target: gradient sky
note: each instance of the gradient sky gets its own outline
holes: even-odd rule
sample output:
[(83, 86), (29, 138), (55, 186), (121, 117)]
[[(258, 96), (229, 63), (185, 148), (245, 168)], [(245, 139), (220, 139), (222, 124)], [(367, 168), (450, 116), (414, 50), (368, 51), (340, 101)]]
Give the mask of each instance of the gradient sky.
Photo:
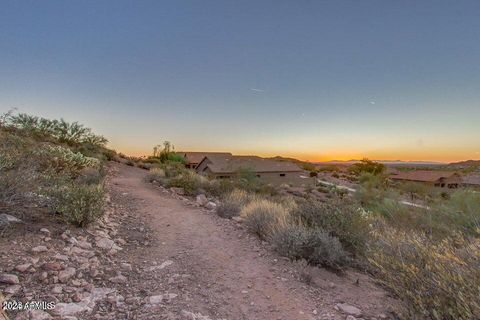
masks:
[(230, 151), (240, 154), (279, 155), (292, 156), (311, 161), (368, 157), (377, 159), (428, 160), (449, 161), (480, 158), (480, 1), (279, 1), (49, 1), (3, 1), (0, 10), (0, 112), (16, 107), (22, 112), (83, 123), (109, 138), (111, 146), (125, 153), (138, 155), (151, 153), (152, 146), (165, 140), (171, 140), (178, 150)]

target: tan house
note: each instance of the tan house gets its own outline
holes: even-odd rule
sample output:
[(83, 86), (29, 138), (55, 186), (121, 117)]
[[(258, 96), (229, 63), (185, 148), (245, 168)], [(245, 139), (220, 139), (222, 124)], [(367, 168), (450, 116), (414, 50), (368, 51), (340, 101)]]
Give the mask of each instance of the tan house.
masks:
[(206, 156), (213, 155), (231, 156), (233, 154), (226, 152), (177, 152), (177, 154), (181, 155), (185, 160), (185, 166), (188, 168), (195, 169), (196, 167)]
[(401, 182), (415, 182), (427, 184), (432, 186), (444, 188), (444, 187), (451, 188), (456, 188), (462, 184), (462, 178), (457, 172), (442, 171), (414, 170), (416, 171), (403, 172), (399, 172), (395, 174), (390, 175), (390, 179), (394, 181)]
[(470, 173), (472, 174), (467, 174), (462, 177), (462, 186), (470, 188), (479, 189), (480, 189), (480, 173)]
[(277, 161), (254, 156), (239, 156), (215, 154), (205, 156), (196, 168), (197, 173), (211, 178), (224, 179), (228, 179), (236, 177), (241, 170), (250, 170), (263, 182), (277, 185), (282, 184), (289, 184), (297, 186), (304, 185), (308, 185), (313, 183), (313, 178), (308, 177), (300, 167), (294, 163), (286, 161)]

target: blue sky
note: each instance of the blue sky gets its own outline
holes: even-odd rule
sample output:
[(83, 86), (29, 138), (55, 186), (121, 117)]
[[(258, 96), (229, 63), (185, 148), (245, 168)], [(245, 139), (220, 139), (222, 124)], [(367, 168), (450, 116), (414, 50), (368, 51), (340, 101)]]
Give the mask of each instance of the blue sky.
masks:
[(0, 13), (0, 112), (15, 107), (22, 111), (47, 117), (81, 121), (109, 138), (113, 147), (124, 152), (138, 155), (150, 153), (153, 145), (165, 140), (173, 141), (177, 149), (231, 151), (242, 154), (285, 155), (310, 160), (346, 159), (366, 156), (379, 159), (432, 160), (449, 161), (480, 157), (480, 1), (3, 1)]

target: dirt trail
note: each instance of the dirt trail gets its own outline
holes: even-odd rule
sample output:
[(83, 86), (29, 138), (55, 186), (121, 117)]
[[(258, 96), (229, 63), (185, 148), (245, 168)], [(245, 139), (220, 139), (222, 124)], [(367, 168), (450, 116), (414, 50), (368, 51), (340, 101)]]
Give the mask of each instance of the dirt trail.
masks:
[[(163, 295), (162, 303), (145, 306), (143, 316), (139, 313), (132, 317), (140, 319), (345, 319), (346, 315), (334, 309), (336, 303), (345, 302), (355, 305), (362, 309), (364, 319), (372, 319), (385, 311), (390, 299), (364, 275), (351, 273), (340, 277), (327, 271), (315, 268), (313, 287), (299, 281), (298, 266), (274, 254), (265, 243), (250, 235), (238, 223), (220, 218), (213, 213), (198, 207), (194, 203), (143, 181), (146, 171), (114, 163), (115, 174), (110, 181), (109, 186), (113, 202), (129, 212), (130, 218), (144, 224), (154, 240), (146, 246), (124, 251), (121, 256), (136, 269), (137, 274), (129, 285), (134, 287), (144, 286), (145, 296)], [(354, 283), (358, 280), (362, 283), (360, 287)]]

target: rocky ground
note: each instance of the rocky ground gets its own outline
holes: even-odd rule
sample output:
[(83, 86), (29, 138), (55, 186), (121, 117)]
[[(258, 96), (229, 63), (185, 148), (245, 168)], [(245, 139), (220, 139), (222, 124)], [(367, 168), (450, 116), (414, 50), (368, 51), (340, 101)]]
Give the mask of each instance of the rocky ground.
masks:
[(17, 306), (14, 302), (42, 301), (55, 303), (55, 308), (45, 303), (44, 310), (8, 310), (9, 319), (267, 319), (395, 319), (395, 312), (401, 306), (366, 275), (350, 270), (341, 275), (291, 262), (276, 255), (266, 243), (249, 234), (239, 221), (223, 219), (214, 214), (215, 204), (202, 196), (192, 200), (181, 195), (181, 190), (169, 190), (143, 182), (145, 171), (119, 164), (112, 164), (107, 183), (109, 194), (107, 213), (102, 220), (86, 229), (73, 228), (52, 217), (20, 222), (11, 221), (11, 231), (0, 239), (0, 288), (10, 308)]

